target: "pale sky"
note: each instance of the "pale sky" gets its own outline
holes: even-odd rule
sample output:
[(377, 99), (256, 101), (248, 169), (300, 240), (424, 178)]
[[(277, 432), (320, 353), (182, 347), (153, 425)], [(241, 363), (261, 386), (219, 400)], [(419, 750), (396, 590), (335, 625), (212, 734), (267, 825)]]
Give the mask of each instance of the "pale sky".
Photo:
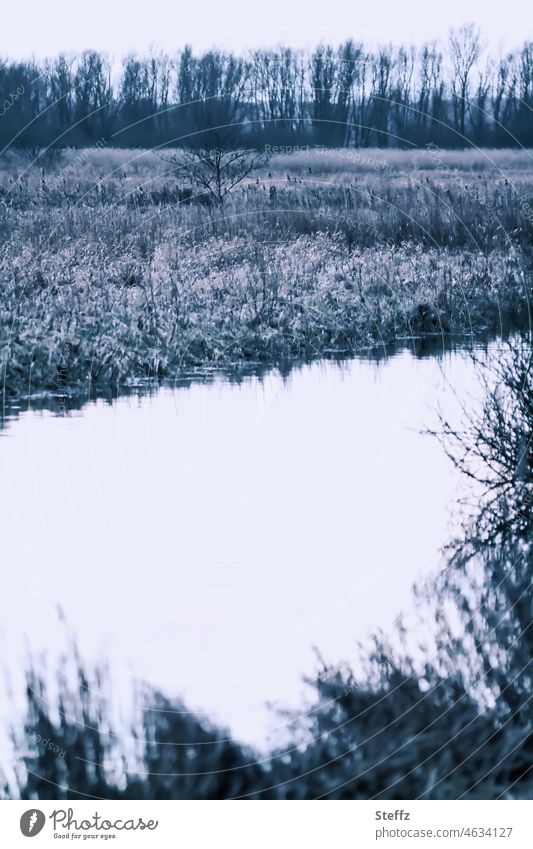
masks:
[(62, 51), (78, 51), (88, 48), (103, 50), (116, 57), (132, 51), (143, 52), (154, 46), (172, 51), (190, 42), (197, 50), (216, 45), (239, 51), (282, 42), (303, 48), (324, 40), (334, 43), (349, 37), (371, 44), (378, 42), (416, 43), (445, 37), (450, 27), (471, 21), (479, 24), (492, 49), (511, 47), (533, 37), (533, 13), (528, 0), (506, 0), (502, 2), (487, 0), (392, 0), (203, 0), (16, 0), (3, 0), (0, 24), (0, 56), (14, 58), (57, 54)]

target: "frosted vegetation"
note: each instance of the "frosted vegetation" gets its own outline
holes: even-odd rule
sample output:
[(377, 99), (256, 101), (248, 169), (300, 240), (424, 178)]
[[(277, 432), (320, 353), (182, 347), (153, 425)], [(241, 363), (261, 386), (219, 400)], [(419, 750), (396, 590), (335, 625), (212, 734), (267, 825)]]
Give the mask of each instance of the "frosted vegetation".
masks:
[(30, 163), (18, 151), (6, 153), (0, 175), (0, 232), (2, 237), (0, 325), (1, 365), (7, 395), (58, 390), (58, 383), (75, 391), (108, 390), (139, 378), (172, 378), (180, 367), (277, 360), (360, 349), (424, 334), (468, 333), (527, 324), (531, 289), (532, 181), (527, 151), (441, 151), (315, 150), (276, 155), (216, 203), (190, 173), (152, 152), (97, 149), (60, 152)]

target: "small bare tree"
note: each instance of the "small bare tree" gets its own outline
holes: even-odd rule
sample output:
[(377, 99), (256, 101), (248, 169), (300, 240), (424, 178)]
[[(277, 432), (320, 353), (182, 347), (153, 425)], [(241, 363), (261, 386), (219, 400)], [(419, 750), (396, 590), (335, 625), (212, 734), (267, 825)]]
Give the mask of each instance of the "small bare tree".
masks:
[(261, 151), (233, 146), (222, 140), (217, 140), (209, 147), (183, 149), (174, 153), (161, 153), (160, 158), (174, 166), (173, 170), (188, 178), (206, 191), (210, 199), (221, 207), (227, 195), (238, 185), (247, 179), (253, 173), (264, 167), (269, 157)]

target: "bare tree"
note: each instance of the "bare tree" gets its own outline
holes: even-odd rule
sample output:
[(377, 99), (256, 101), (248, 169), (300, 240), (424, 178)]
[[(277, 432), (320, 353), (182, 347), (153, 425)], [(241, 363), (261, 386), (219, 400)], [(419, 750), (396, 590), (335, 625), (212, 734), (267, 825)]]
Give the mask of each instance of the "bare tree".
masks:
[(407, 135), (409, 124), (412, 120), (413, 86), (416, 64), (416, 53), (414, 47), (407, 48), (399, 48), (393, 68), (392, 102), (391, 106), (395, 133), (403, 140)]
[(388, 132), (389, 128), (389, 118), (391, 107), (391, 88), (393, 67), (395, 58), (390, 47), (382, 47), (372, 56), (371, 65), (371, 89), (370, 120), (378, 146), (383, 147), (388, 145), (389, 141)]
[(222, 138), (218, 138), (211, 146), (204, 148), (192, 148), (173, 153), (161, 153), (160, 158), (174, 166), (173, 170), (178, 175), (187, 177), (194, 184), (204, 189), (210, 199), (221, 207), (227, 195), (237, 186), (266, 164), (268, 156), (261, 151), (231, 146)]
[(474, 24), (467, 24), (456, 30), (452, 29), (449, 37), (450, 55), (453, 71), (452, 90), (456, 127), (463, 137), (465, 134), (466, 118), (468, 103), (471, 73), (483, 50), (480, 31)]
[(494, 73), (494, 69), (493, 64), (489, 61), (484, 68), (479, 71), (477, 83), (471, 109), (471, 122), (474, 140), (481, 145), (488, 137), (488, 122), (490, 94)]

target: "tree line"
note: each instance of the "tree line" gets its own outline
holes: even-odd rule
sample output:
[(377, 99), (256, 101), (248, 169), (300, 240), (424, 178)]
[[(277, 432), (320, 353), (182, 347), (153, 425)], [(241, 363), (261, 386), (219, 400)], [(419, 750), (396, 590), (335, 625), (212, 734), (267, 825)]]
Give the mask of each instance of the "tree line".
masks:
[(90, 49), (79, 55), (61, 55), (48, 60), (4, 61), (0, 68), (0, 142), (3, 147), (87, 146), (102, 140), (113, 146), (206, 145), (206, 137), (215, 127), (230, 128), (243, 144), (409, 147), (432, 143), (449, 147), (472, 145), (510, 146), (533, 145), (533, 41), (500, 57), (490, 55), (478, 29), (472, 24), (451, 31), (446, 44), (430, 43), (417, 48), (382, 46), (372, 50), (351, 39), (336, 47), (322, 43), (309, 53), (284, 46), (257, 50), (242, 56), (214, 48), (196, 56), (189, 45), (174, 55), (154, 51), (145, 56), (128, 55), (118, 64), (102, 53)]

